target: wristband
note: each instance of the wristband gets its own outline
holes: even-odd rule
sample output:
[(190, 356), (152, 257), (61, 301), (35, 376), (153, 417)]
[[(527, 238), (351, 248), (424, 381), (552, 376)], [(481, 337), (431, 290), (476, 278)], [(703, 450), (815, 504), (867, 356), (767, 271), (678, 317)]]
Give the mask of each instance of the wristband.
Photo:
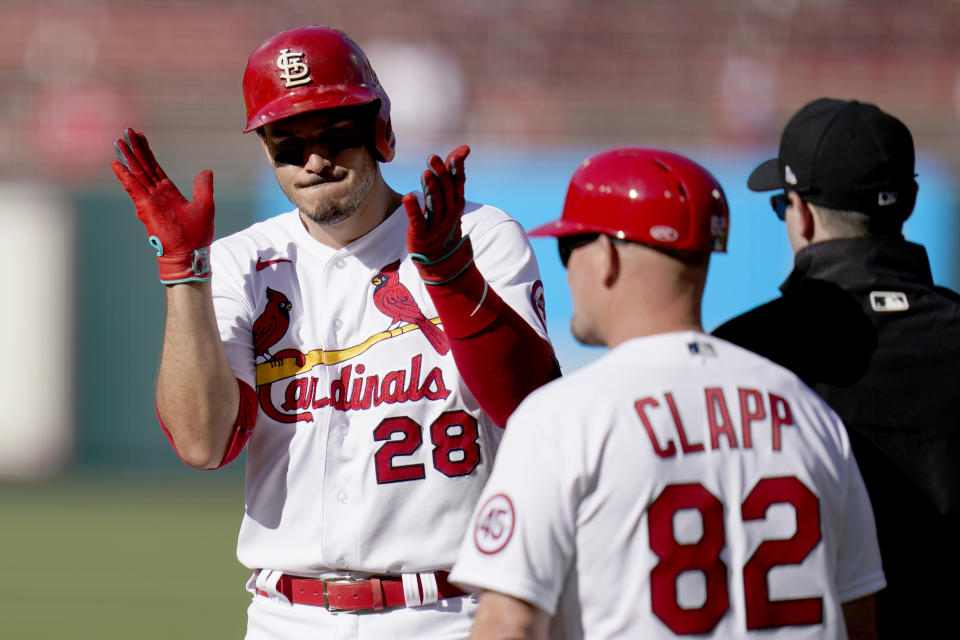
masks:
[(444, 332), (450, 339), (460, 339), (475, 335), (492, 324), (498, 317), (505, 304), (502, 299), (489, 285), (470, 258), (471, 262), (465, 265), (457, 275), (446, 283), (426, 287), (443, 325)]
[(428, 259), (425, 255), (417, 253), (411, 253), (411, 258), (416, 266), (421, 277), (427, 285), (436, 286), (448, 284), (463, 274), (473, 262), (473, 256), (472, 245), (468, 236), (464, 236), (456, 246), (444, 256), (435, 260)]
[(161, 242), (156, 236), (150, 236), (149, 243), (156, 251), (158, 265), (159, 277), (163, 284), (175, 284), (194, 281), (206, 281), (210, 279), (212, 274), (209, 258), (209, 247), (200, 248), (187, 253), (168, 254), (164, 252)]

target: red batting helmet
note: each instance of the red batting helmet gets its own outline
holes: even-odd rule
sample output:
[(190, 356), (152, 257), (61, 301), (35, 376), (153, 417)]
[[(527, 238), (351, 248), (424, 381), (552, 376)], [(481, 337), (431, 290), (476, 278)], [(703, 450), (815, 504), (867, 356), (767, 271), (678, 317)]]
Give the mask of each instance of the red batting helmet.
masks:
[(307, 25), (280, 32), (265, 41), (250, 55), (243, 78), (243, 91), (247, 114), (245, 133), (286, 117), (312, 111), (345, 106), (362, 105), (378, 102), (373, 145), (381, 161), (388, 162), (394, 157), (395, 140), (390, 119), (390, 102), (364, 52), (341, 31), (325, 26)]
[(729, 220), (728, 206), (721, 186), (707, 170), (685, 157), (661, 150), (638, 148), (622, 148), (604, 152), (586, 159), (574, 173), (569, 185), (561, 218), (533, 229), (528, 235), (558, 237), (588, 233), (600, 233), (635, 242), (690, 251), (712, 251), (725, 252)]

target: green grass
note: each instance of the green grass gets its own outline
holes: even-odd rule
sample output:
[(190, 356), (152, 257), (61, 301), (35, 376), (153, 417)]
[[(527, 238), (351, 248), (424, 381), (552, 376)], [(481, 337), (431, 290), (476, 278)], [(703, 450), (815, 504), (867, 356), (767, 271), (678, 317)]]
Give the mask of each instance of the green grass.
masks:
[(235, 558), (236, 536), (243, 510), (242, 478), (232, 474), (225, 477), (201, 473), (169, 478), (107, 477), (77, 479), (42, 485), (0, 485), (0, 637), (12, 639), (148, 639), (199, 638), (209, 640), (243, 638), (249, 596), (243, 587), (249, 573)]

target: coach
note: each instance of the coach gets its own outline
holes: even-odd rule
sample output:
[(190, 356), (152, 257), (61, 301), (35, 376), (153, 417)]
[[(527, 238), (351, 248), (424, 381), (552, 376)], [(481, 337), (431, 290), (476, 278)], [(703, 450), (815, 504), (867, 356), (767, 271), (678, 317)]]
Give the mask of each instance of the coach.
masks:
[(914, 147), (910, 132), (902, 122), (871, 104), (822, 98), (807, 104), (789, 121), (783, 133), (778, 157), (764, 162), (749, 176), (748, 187), (755, 191), (782, 191), (771, 198), (772, 207), (785, 226), (795, 257), (795, 268), (781, 288), (783, 296), (723, 324), (714, 333), (793, 369), (819, 393), (843, 419), (874, 508), (887, 588), (878, 594), (880, 638), (937, 637), (952, 627), (960, 568), (960, 426), (954, 404), (960, 381), (960, 296), (933, 283), (925, 248), (904, 240), (901, 226), (913, 211), (917, 190)]

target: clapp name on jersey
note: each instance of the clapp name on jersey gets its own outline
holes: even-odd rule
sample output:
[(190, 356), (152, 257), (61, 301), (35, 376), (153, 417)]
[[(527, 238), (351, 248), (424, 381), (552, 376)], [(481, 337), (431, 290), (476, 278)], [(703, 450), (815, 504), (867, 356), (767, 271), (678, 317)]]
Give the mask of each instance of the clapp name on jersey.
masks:
[[(340, 369), (340, 377), (330, 382), (329, 395), (323, 396), (316, 377), (296, 378), (289, 382), (284, 393), (284, 400), (279, 409), (274, 407), (270, 390), (272, 383), (259, 386), (260, 403), (265, 413), (271, 418), (280, 422), (313, 421), (311, 410), (329, 407), (342, 411), (353, 410), (366, 410), (384, 403), (388, 404), (419, 401), (424, 398), (431, 400), (445, 400), (451, 393), (444, 382), (442, 369), (434, 366), (421, 381), (422, 353), (411, 358), (409, 370), (401, 369), (390, 371), (383, 375), (374, 374), (363, 377), (366, 368), (364, 364), (348, 365)], [(353, 378), (354, 373), (361, 377)]]
[[(772, 451), (779, 452), (782, 446), (782, 428), (794, 425), (791, 409), (786, 399), (772, 393), (746, 388), (739, 388), (733, 403), (728, 402), (723, 389), (718, 387), (711, 387), (703, 389), (707, 418), (707, 433), (703, 434), (700, 441), (691, 441), (690, 437), (698, 434), (689, 434), (672, 392), (665, 392), (659, 400), (651, 395), (635, 401), (634, 407), (649, 437), (654, 453), (662, 458), (674, 457), (677, 453), (677, 444), (684, 455), (706, 451), (704, 442), (708, 439), (712, 450), (720, 449), (722, 436), (730, 449), (740, 448), (753, 449), (753, 435), (754, 423), (768, 424), (771, 434), (770, 442)], [(676, 434), (676, 438), (658, 437), (651, 421), (663, 424), (666, 417), (664, 411), (668, 413)], [(739, 409), (739, 420), (737, 425), (731, 417), (730, 405)], [(686, 400), (682, 406), (692, 406)], [(734, 426), (739, 426), (739, 438), (736, 430)]]

